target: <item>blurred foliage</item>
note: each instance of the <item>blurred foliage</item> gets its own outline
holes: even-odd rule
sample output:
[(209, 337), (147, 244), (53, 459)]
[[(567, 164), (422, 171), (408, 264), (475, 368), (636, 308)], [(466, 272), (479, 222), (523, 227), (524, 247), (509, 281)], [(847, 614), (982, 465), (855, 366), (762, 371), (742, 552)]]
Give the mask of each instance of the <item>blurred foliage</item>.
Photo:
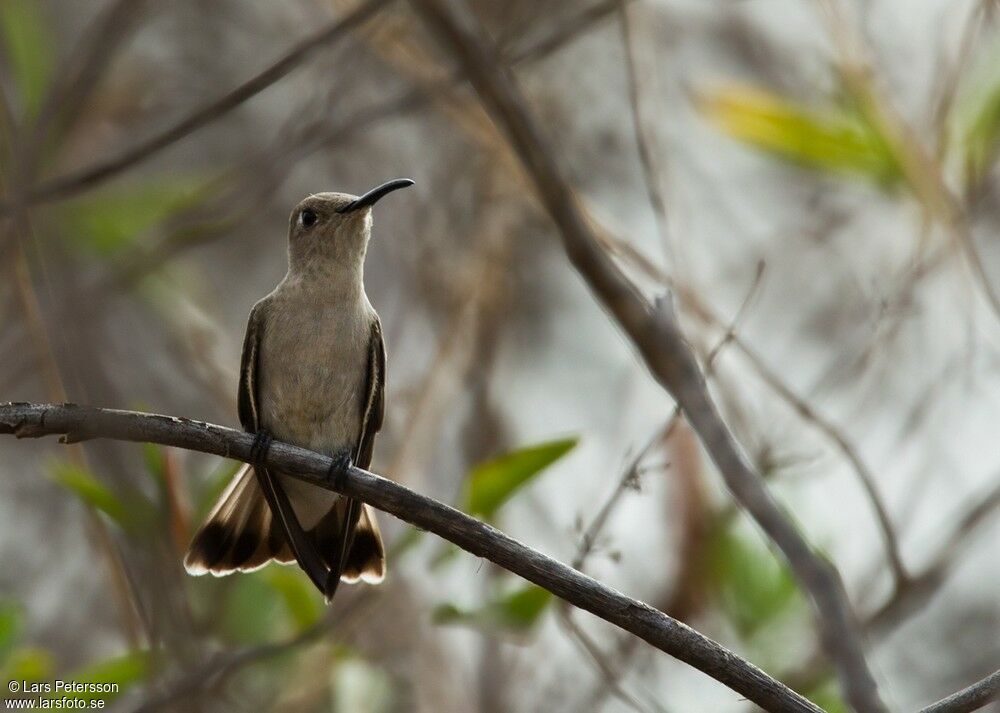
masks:
[(566, 438), (522, 448), (477, 465), (471, 472), (466, 480), (465, 511), (489, 521), (494, 517), (498, 509), (520, 489), (530, 482), (549, 466), (563, 457), (576, 446), (578, 438)]
[(148, 652), (136, 651), (120, 656), (107, 659), (72, 672), (66, 678), (70, 681), (103, 684), (118, 684), (117, 692), (73, 692), (53, 691), (50, 697), (67, 697), (88, 702), (98, 700), (110, 701), (126, 692), (129, 687), (145, 678), (149, 668), (150, 658)]
[(806, 697), (822, 709), (827, 713), (850, 713), (850, 709), (844, 701), (838, 689), (837, 681), (829, 679), (820, 686), (806, 693)]
[(12, 602), (0, 603), (0, 664), (2, 664), (13, 648), (21, 632), (21, 621), (23, 613), (20, 607)]
[(33, 682), (41, 682), (52, 678), (52, 674), (56, 669), (54, 657), (46, 650), (38, 647), (27, 646), (16, 649), (9, 657), (3, 668), (3, 677), (5, 681), (15, 680)]
[(3, 0), (0, 4), (0, 31), (9, 68), (26, 114), (32, 117), (39, 110), (55, 66), (54, 47), (51, 37), (51, 24), (44, 14), (40, 3), (35, 0)]
[(121, 499), (104, 486), (89, 472), (81, 467), (69, 462), (57, 462), (51, 469), (53, 480), (71, 492), (81, 501), (105, 514), (113, 521), (124, 529), (129, 529), (134, 519)]
[(143, 238), (149, 230), (163, 223), (174, 216), (204, 203), (213, 195), (207, 180), (199, 176), (158, 175), (128, 182), (83, 195), (65, 203), (59, 209), (59, 229), (73, 247), (85, 254), (101, 257), (109, 257), (123, 250), (136, 247), (137, 241)]
[[(466, 478), (463, 496), (465, 511), (488, 522), (493, 520), (501, 506), (550, 466), (570, 452), (578, 444), (578, 438), (572, 437), (523, 447), (474, 466)], [(431, 561), (431, 568), (435, 569), (452, 560), (459, 552), (458, 548), (446, 544)]]
[[(5, 683), (13, 680), (31, 682), (52, 682), (56, 669), (55, 657), (48, 650), (31, 646), (17, 647), (23, 632), (23, 608), (13, 603), (0, 604), (0, 677)], [(87, 702), (98, 700), (108, 701), (123, 694), (130, 686), (145, 678), (148, 668), (149, 656), (147, 652), (137, 651), (96, 662), (63, 676), (63, 680), (102, 684), (118, 684), (118, 691), (113, 693), (47, 691), (48, 698), (66, 697)]]
[(269, 566), (262, 571), (263, 579), (279, 596), (284, 605), (288, 617), (294, 623), (297, 630), (301, 632), (313, 626), (319, 622), (324, 610), (322, 599), (311, 582), (296, 569), (282, 566)]
[(150, 528), (160, 521), (157, 505), (136, 491), (131, 491), (127, 496), (114, 493), (100, 482), (94, 474), (82, 467), (67, 461), (59, 461), (51, 465), (50, 472), (53, 480), (76, 496), (81, 502), (103, 513), (124, 531), (133, 534), (148, 532)]
[(279, 591), (268, 582), (261, 570), (233, 578), (226, 582), (225, 603), (222, 609), (221, 630), (227, 640), (245, 644), (260, 644), (272, 639), (288, 625), (288, 619), (284, 603)]
[[(553, 464), (568, 454), (577, 445), (579, 438), (571, 437), (523, 447), (477, 465), (469, 472), (463, 497), (466, 511), (489, 521), (493, 520), (502, 506)], [(467, 609), (448, 602), (437, 605), (432, 614), (432, 620), (438, 624), (455, 624), (520, 632), (531, 628), (545, 610), (553, 597), (550, 593), (534, 585), (526, 585), (521, 588), (499, 595), (477, 608)], [(445, 546), (432, 558), (431, 567), (437, 568), (453, 560), (459, 550), (453, 546)]]
[(896, 185), (902, 177), (900, 166), (889, 145), (860, 113), (833, 108), (820, 111), (762, 89), (736, 85), (701, 94), (699, 105), (705, 115), (730, 136), (789, 161), (824, 171), (861, 176), (883, 186)]
[[(702, 113), (731, 137), (786, 160), (820, 171), (864, 177), (886, 188), (896, 186), (904, 176), (890, 144), (866, 118), (864, 113), (833, 106), (820, 110), (763, 89), (739, 85), (732, 85), (726, 88), (701, 93), (699, 105)], [(996, 72), (995, 52), (993, 61), (987, 63), (987, 70), (974, 79), (964, 82), (959, 102), (952, 109), (948, 119), (951, 129), (945, 149), (958, 155), (967, 180), (971, 182), (986, 174), (995, 161), (1000, 143), (1000, 75)]]
[(996, 71), (998, 52), (993, 52), (986, 70), (969, 80), (954, 110), (954, 118), (952, 122), (952, 142), (958, 145), (963, 162), (966, 178), (973, 180), (987, 173), (994, 162), (1000, 143), (1000, 72)]
[(343, 659), (334, 668), (331, 675), (331, 710), (355, 713), (382, 713), (397, 709), (393, 704), (393, 687), (391, 678), (381, 669), (359, 658), (351, 656)]
[(709, 536), (706, 558), (708, 581), (712, 590), (718, 599), (725, 615), (740, 635), (749, 639), (782, 616), (797, 609), (801, 611), (805, 605), (793, 576), (784, 559), (777, 557), (757, 535), (744, 533), (740, 528), (740, 520), (723, 517)]
[(431, 617), (436, 624), (459, 624), (480, 628), (497, 629), (516, 632), (524, 632), (533, 627), (539, 620), (554, 597), (550, 592), (535, 585), (528, 585), (498, 596), (476, 609), (462, 609), (453, 604), (443, 604), (436, 607)]

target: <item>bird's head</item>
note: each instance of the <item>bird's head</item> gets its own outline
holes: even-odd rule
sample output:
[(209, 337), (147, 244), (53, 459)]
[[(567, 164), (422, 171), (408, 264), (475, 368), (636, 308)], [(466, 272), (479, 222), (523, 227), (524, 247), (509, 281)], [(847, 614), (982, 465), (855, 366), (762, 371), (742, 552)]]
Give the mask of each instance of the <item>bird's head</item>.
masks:
[(299, 203), (290, 215), (289, 240), (289, 265), (291, 270), (299, 272), (317, 268), (326, 271), (341, 267), (360, 268), (363, 264), (372, 224), (372, 205), (389, 193), (414, 184), (411, 179), (396, 179), (380, 185), (360, 196), (341, 193), (320, 193), (311, 195)]

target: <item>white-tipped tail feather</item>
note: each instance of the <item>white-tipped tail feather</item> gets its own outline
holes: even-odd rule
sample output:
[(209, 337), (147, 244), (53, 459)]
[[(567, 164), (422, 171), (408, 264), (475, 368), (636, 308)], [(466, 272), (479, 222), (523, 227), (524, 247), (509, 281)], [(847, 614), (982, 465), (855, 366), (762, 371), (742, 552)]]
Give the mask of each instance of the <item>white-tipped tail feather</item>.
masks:
[[(212, 574), (222, 576), (235, 572), (254, 571), (273, 561), (283, 564), (294, 564), (295, 560), (282, 529), (276, 526), (251, 465), (245, 465), (235, 476), (193, 539), (184, 561), (185, 570), (192, 575)], [(372, 584), (382, 582), (385, 574), (384, 548), (373, 511), (365, 504), (354, 533), (352, 546), (343, 570), (342, 581), (350, 583), (360, 580)], [(328, 512), (306, 532), (316, 540), (320, 553), (331, 567), (334, 554), (339, 551), (342, 518), (345, 514), (345, 499), (338, 498), (330, 504)], [(297, 514), (301, 509), (297, 502), (314, 490), (314, 502), (326, 496), (326, 491), (311, 488), (297, 491), (292, 502)]]

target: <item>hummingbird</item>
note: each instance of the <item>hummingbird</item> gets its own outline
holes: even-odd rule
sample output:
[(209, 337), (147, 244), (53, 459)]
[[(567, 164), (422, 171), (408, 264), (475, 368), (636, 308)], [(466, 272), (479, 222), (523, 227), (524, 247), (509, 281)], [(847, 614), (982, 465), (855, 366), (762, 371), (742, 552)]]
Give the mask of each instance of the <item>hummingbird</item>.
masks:
[(273, 291), (254, 305), (249, 315), (242, 353), (238, 393), (238, 414), (243, 429), (256, 435), (251, 460), (236, 473), (192, 541), (183, 564), (191, 575), (210, 573), (217, 576), (256, 570), (273, 561), (285, 564), (298, 563), (318, 589), (331, 601), (339, 581), (378, 584), (385, 577), (385, 552), (374, 511), (370, 506), (263, 466), (263, 456), (273, 438), (332, 457), (331, 478), (353, 464), (364, 469), (370, 465), (375, 437), (384, 419), (385, 351), (380, 319), (364, 291), (364, 263), (372, 225), (372, 207), (387, 194), (414, 184), (410, 179), (394, 179), (358, 196), (341, 193), (316, 193), (299, 202), (289, 218), (288, 272)]

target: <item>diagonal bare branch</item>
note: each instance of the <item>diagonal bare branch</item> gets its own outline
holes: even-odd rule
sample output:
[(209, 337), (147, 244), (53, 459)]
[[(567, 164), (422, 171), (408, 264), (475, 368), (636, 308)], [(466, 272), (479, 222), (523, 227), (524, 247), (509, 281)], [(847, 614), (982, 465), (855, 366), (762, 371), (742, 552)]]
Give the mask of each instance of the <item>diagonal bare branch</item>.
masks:
[[(524, 545), (491, 526), (446, 505), (368, 471), (352, 467), (336, 478), (340, 491), (421, 528), (433, 532), (478, 557), (482, 557), (547, 590), (566, 601), (642, 638), (653, 646), (702, 671), (767, 710), (817, 713), (821, 710), (750, 663), (686, 625), (579, 572)], [(11, 403), (0, 405), (0, 433), (31, 438), (63, 433), (62, 442), (69, 443), (98, 438), (154, 443), (244, 460), (250, 459), (255, 435), (217, 425), (162, 415), (79, 406)], [(333, 461), (327, 456), (275, 441), (266, 455), (265, 465), (320, 487), (334, 490), (329, 473)]]
[(514, 82), (501, 70), (480, 29), (466, 11), (460, 19), (440, 0), (411, 0), (431, 30), (461, 63), (481, 100), (504, 131), (535, 186), (538, 195), (560, 232), (565, 253), (597, 298), (631, 340), (657, 382), (674, 397), (711, 456), (731, 492), (786, 557), (796, 577), (813, 602), (825, 650), (835, 662), (847, 700), (857, 710), (865, 713), (885, 710), (864, 657), (861, 635), (839, 576), (832, 564), (815, 553), (767, 490), (761, 478), (748, 463), (710, 397), (694, 353), (681, 333), (669, 299), (650, 305), (602, 247), (546, 145)]

